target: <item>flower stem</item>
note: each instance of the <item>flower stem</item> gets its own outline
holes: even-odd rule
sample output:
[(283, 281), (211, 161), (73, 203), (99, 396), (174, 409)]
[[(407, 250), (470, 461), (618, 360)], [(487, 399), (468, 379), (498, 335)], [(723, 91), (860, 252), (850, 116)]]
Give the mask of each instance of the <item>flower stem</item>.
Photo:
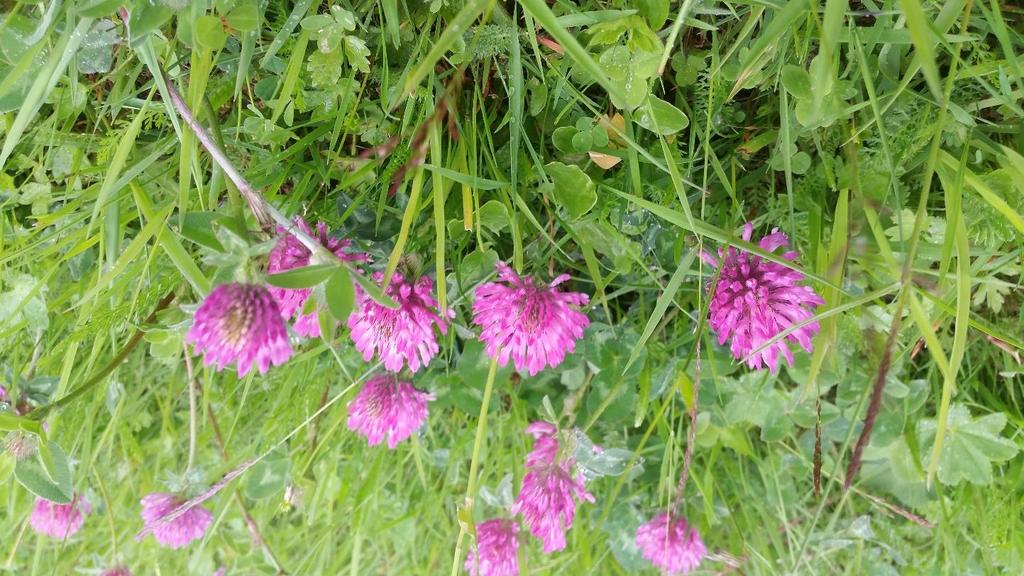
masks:
[(467, 491), (464, 506), (459, 512), (460, 530), (454, 555), (451, 574), (457, 576), (459, 572), (459, 562), (461, 557), (463, 540), (469, 528), (473, 524), (472, 510), (477, 488), (477, 475), (479, 467), (481, 454), (487, 429), (487, 416), (497, 369), (497, 359), (492, 359), (490, 365), (479, 415), (477, 426), (469, 475)]
[(186, 470), (186, 475), (192, 470), (196, 451), (197, 433), (197, 413), (196, 382), (190, 354), (186, 345), (184, 355), (188, 385), (189, 413), (189, 439), (188, 454)]

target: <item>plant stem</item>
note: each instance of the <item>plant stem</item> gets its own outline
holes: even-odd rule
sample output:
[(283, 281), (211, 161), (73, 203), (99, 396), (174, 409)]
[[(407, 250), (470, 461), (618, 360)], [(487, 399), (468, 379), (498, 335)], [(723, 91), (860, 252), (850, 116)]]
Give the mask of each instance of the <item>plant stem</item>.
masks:
[(184, 355), (188, 385), (189, 411), (189, 445), (186, 472), (187, 475), (193, 468), (196, 449), (197, 435), (197, 417), (196, 386), (194, 372), (190, 353), (186, 346)]
[(497, 365), (497, 359), (492, 359), (490, 365), (479, 415), (476, 432), (468, 482), (468, 486), (464, 506), (459, 512), (460, 530), (454, 555), (451, 574), (457, 576), (459, 572), (459, 562), (461, 558), (463, 540), (468, 530), (468, 526), (472, 524), (472, 511), (477, 489), (477, 475), (480, 462), (480, 458), (487, 430), (487, 418), (490, 400), (496, 375)]

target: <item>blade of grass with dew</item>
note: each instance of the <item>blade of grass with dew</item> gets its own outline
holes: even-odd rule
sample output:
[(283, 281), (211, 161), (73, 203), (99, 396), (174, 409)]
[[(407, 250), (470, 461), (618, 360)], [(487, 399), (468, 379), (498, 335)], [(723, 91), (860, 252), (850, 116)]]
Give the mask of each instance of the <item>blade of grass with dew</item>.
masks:
[[(138, 111), (125, 132), (118, 140), (118, 144), (110, 160), (94, 206), (88, 229), (91, 231), (96, 225), (100, 211), (115, 214), (112, 224), (108, 218), (105, 224), (104, 237), (108, 244), (106, 248), (109, 262), (111, 265), (116, 255), (112, 250), (116, 249), (116, 208), (117, 199), (115, 192), (121, 188), (116, 187), (122, 172), (133, 149), (144, 119), (146, 118), (146, 105)], [(155, 92), (151, 89), (146, 101), (148, 105)], [(108, 230), (112, 225), (114, 230)]]
[(846, 0), (826, 0), (820, 40), (820, 56), (829, 64), (829, 69), (834, 71), (836, 67), (832, 64), (836, 55), (841, 33), (845, 10), (850, 6)]
[[(956, 230), (960, 219), (963, 218), (962, 209), (962, 194), (964, 175), (967, 166), (969, 146), (964, 146), (961, 155), (959, 168), (954, 179), (949, 178), (949, 170), (940, 165), (937, 171), (944, 193), (945, 210), (947, 215), (946, 222), (947, 230)], [(938, 269), (938, 288), (941, 289), (944, 282), (952, 260), (956, 237), (955, 233), (948, 233), (944, 235)]]
[(658, 75), (661, 76), (664, 72), (673, 48), (687, 16), (695, 4), (695, 0), (684, 0), (681, 3), (664, 49), (658, 68)]
[(170, 205), (157, 212), (156, 217), (146, 223), (120, 255), (116, 262), (106, 273), (99, 277), (95, 284), (90, 288), (71, 309), (76, 309), (91, 301), (95, 296), (115, 279), (122, 274), (127, 267), (140, 255), (150, 239), (162, 230), (166, 225), (166, 219), (172, 213), (174, 206)]
[(270, 119), (272, 123), (277, 124), (287, 105), (291, 102), (299, 84), (299, 75), (306, 60), (305, 55), (309, 38), (309, 31), (304, 29), (299, 35), (292, 48), (292, 52), (285, 71), (283, 80), (280, 84), (280, 89), (275, 95), (275, 100)]
[(1014, 45), (1002, 13), (999, 0), (990, 0), (989, 7), (986, 15), (992, 15), (987, 19), (1003, 51), (1005, 60), (1008, 62), (1011, 70), (1016, 76), (1018, 86), (1024, 87), (1024, 73), (1019, 62), (1014, 50)]
[(83, 18), (75, 27), (67, 26), (64, 33), (52, 52), (48, 61), (39, 72), (30, 88), (13, 121), (7, 129), (3, 145), (0, 149), (0, 170), (3, 169), (15, 146), (21, 139), (30, 123), (35, 117), (63, 75), (76, 53), (92, 23), (91, 19)]
[(278, 52), (293, 35), (295, 29), (310, 10), (314, 3), (313, 0), (298, 0), (292, 9), (289, 15), (267, 48), (259, 63), (260, 67), (265, 69), (274, 58)]
[[(821, 273), (832, 280), (833, 284), (840, 285), (845, 276), (846, 264), (849, 251), (849, 190), (842, 190), (837, 201), (828, 251), (820, 255), (818, 266)], [(807, 381), (798, 401), (803, 401), (811, 390), (817, 390), (817, 381), (825, 360), (835, 345), (838, 334), (838, 318), (820, 321), (820, 332), (814, 340), (814, 351), (811, 358)], [(822, 295), (830, 309), (839, 306), (843, 303), (842, 293), (829, 286), (824, 288)]]

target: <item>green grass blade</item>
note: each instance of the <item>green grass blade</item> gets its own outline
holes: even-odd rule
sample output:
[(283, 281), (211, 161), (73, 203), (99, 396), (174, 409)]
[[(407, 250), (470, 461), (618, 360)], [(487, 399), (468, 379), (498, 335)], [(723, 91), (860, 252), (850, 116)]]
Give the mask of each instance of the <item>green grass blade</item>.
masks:
[(957, 306), (954, 324), (954, 333), (948, 371), (944, 376), (941, 396), (937, 419), (936, 435), (927, 472), (926, 485), (930, 488), (938, 469), (947, 426), (948, 415), (958, 373), (965, 354), (967, 333), (970, 316), (971, 293), (970, 278), (970, 250), (967, 230), (963, 218), (958, 218), (956, 228), (953, 232), (956, 238), (957, 263)]
[[(966, 184), (979, 194), (986, 203), (996, 210), (1011, 224), (1020, 232), (1024, 234), (1024, 218), (1005, 200), (994, 191), (988, 184), (969, 169), (965, 167), (963, 173)], [(939, 151), (938, 156), (941, 167), (954, 172), (960, 170), (960, 162), (945, 151)]]
[(76, 309), (89, 302), (105, 288), (125, 271), (127, 267), (139, 257), (147, 243), (166, 226), (166, 220), (174, 208), (173, 204), (159, 211), (153, 219), (146, 223), (121, 254), (114, 266), (99, 278), (95, 284), (90, 288), (72, 308)]
[(404, 251), (413, 224), (419, 212), (419, 197), (423, 186), (424, 172), (422, 168), (417, 168), (412, 183), (408, 201), (402, 218), (400, 230), (394, 246), (388, 260), (383, 279), (382, 288), (385, 292), (391, 281), (393, 275), (397, 268)]
[(932, 30), (919, 0), (900, 0), (899, 2), (903, 9), (912, 38), (916, 54), (916, 62), (920, 65), (928, 86), (937, 102), (943, 102), (944, 98), (935, 53)]
[(434, 67), (438, 60), (452, 48), (457, 40), (468, 30), (473, 21), (477, 19), (482, 13), (489, 12), (495, 0), (470, 0), (463, 7), (447, 24), (439, 38), (433, 44), (429, 52), (423, 57), (418, 59), (418, 63), (411, 73), (405, 78), (401, 95), (390, 105), (392, 109), (398, 106), (405, 97), (413, 92), (426, 77), (434, 71)]
[(0, 170), (2, 170), (15, 147), (20, 141), (29, 124), (35, 117), (71, 62), (91, 25), (92, 20), (87, 18), (80, 21), (74, 28), (68, 27), (53, 51), (46, 65), (40, 70), (14, 120), (8, 129), (3, 145), (0, 149)]
[(670, 279), (668, 284), (658, 298), (653, 311), (647, 320), (643, 331), (633, 348), (622, 372), (623, 375), (627, 373), (638, 357), (664, 316), (665, 313), (675, 297), (687, 273), (692, 272), (691, 267), (696, 256), (696, 251), (690, 250), (680, 262)]

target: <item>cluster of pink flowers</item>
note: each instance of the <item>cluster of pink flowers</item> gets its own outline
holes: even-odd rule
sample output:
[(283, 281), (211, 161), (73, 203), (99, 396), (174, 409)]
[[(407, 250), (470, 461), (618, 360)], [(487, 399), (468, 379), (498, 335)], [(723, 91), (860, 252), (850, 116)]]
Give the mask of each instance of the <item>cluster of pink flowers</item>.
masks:
[[(590, 320), (578, 309), (589, 301), (585, 294), (558, 290), (569, 277), (563, 274), (547, 285), (519, 276), (503, 263), (497, 265), (499, 280), (476, 288), (473, 320), (481, 329), (487, 353), (503, 366), (513, 359), (517, 369), (532, 376), (547, 366), (556, 367), (576, 346)], [(234, 363), (242, 377), (255, 365), (263, 374), (273, 365), (284, 363), (292, 354), (285, 323), (295, 318), (292, 329), (301, 336), (314, 337), (320, 335), (316, 314), (303, 314), (313, 290), (233, 283), (218, 286), (208, 295), (196, 313), (186, 339), (204, 354), (204, 362), (221, 370)], [(387, 308), (356, 287), (357, 306), (348, 319), (352, 342), (367, 362), (377, 356), (387, 371), (397, 373), (406, 368), (413, 373), (426, 366), (440, 351), (436, 333), (445, 334), (454, 310), (441, 310), (432, 295), (433, 283), (426, 275), (413, 280), (394, 272), (384, 293), (398, 304), (396, 308)], [(349, 428), (365, 436), (372, 446), (386, 438), (390, 449), (419, 429), (427, 417), (427, 402), (434, 397), (392, 377), (378, 377), (368, 382), (350, 405)], [(269, 257), (268, 272), (274, 274), (310, 265), (312, 254), (304, 244), (281, 227), (280, 236)], [(295, 226), (344, 261), (368, 261), (367, 255), (349, 251), (351, 242), (328, 235), (325, 223), (317, 223), (315, 232), (304, 220), (296, 217)], [(373, 279), (380, 284), (385, 278), (378, 271)]]
[[(185, 501), (171, 494), (154, 493), (146, 496), (141, 500), (141, 515), (144, 525), (143, 535), (151, 532), (159, 545), (173, 549), (181, 548), (204, 535), (212, 521), (212, 513), (198, 505), (179, 510)], [(69, 503), (61, 504), (38, 497), (28, 522), (35, 532), (60, 540), (65, 540), (75, 535), (82, 527), (86, 518), (92, 511), (92, 505), (82, 496), (76, 494)], [(104, 576), (131, 576), (131, 570), (122, 566), (115, 566), (103, 572)]]
[(35, 532), (61, 540), (69, 538), (79, 531), (83, 524), (87, 515), (91, 512), (91, 505), (82, 496), (74, 496), (70, 503), (62, 504), (57, 503), (41, 498), (36, 498), (35, 505), (29, 520), (31, 526)]
[[(794, 359), (787, 340), (797, 343), (808, 352), (812, 352), (812, 338), (819, 330), (818, 322), (810, 322), (794, 330), (784, 338), (766, 346), (767, 342), (793, 326), (811, 320), (815, 307), (825, 302), (811, 287), (799, 284), (804, 280), (804, 274), (780, 264), (731, 248), (719, 251), (717, 258), (704, 251), (701, 256), (704, 261), (719, 269), (718, 278), (709, 308), (709, 324), (718, 335), (719, 345), (729, 341), (732, 354), (738, 359), (747, 358), (747, 365), (754, 369), (767, 365), (774, 375), (778, 370), (778, 358), (780, 353), (791, 367)], [(768, 253), (788, 245), (788, 237), (775, 228), (772, 233), (760, 240), (759, 247)], [(753, 232), (752, 223), (747, 223), (743, 228), (742, 239), (749, 242)], [(796, 251), (784, 251), (781, 258), (792, 261), (797, 257)]]
[[(423, 276), (414, 283), (407, 281), (400, 273), (395, 273), (385, 293), (399, 304), (394, 309), (383, 306), (372, 299), (362, 289), (357, 289), (358, 309), (350, 315), (348, 322), (353, 342), (367, 362), (378, 355), (387, 371), (400, 372), (405, 364), (414, 373), (427, 364), (439, 351), (434, 330), (435, 325), (442, 335), (447, 332), (447, 321), (437, 313), (437, 303), (431, 295), (433, 285), (429, 277)], [(373, 278), (379, 283), (383, 278), (383, 274), (377, 272)], [(454, 311), (448, 309), (447, 315), (454, 318)]]
[(212, 513), (200, 506), (193, 506), (176, 513), (185, 501), (171, 494), (163, 493), (152, 493), (141, 499), (142, 510), (141, 514), (145, 527), (143, 534), (148, 532), (153, 534), (155, 540), (162, 546), (174, 549), (179, 549), (202, 537), (212, 521)]
[(410, 383), (399, 381), (394, 375), (388, 374), (375, 377), (367, 382), (357, 396), (349, 405), (347, 424), (348, 428), (363, 435), (371, 446), (377, 445), (386, 439), (388, 447), (393, 449), (402, 441), (408, 438), (422, 426), (428, 415), (428, 401), (435, 399), (431, 394), (416, 389)]
[(535, 438), (534, 449), (527, 455), (526, 464), (527, 473), (523, 479), (521, 491), (512, 508), (512, 512), (521, 514), (532, 535), (542, 540), (545, 554), (564, 549), (566, 545), (565, 534), (571, 527), (575, 514), (577, 501), (594, 502), (594, 498), (586, 489), (582, 473), (576, 469), (574, 457), (566, 453), (558, 437), (556, 427), (548, 422), (533, 422), (525, 430)]
[(662, 513), (649, 522), (640, 526), (636, 533), (636, 544), (645, 558), (665, 573), (672, 575), (686, 574), (696, 569), (707, 554), (707, 550), (697, 531), (687, 523), (683, 517)]
[(547, 366), (556, 367), (574, 350), (576, 341), (581, 338), (590, 321), (578, 308), (587, 304), (590, 298), (585, 294), (561, 291), (556, 287), (570, 279), (568, 274), (560, 275), (547, 285), (538, 283), (532, 278), (522, 278), (504, 263), (498, 262), (497, 268), (500, 281), (483, 284), (476, 289), (473, 307), (473, 322), (482, 328), (481, 339), (485, 344), (486, 353), (504, 367), (512, 359), (518, 371), (535, 375)]
[[(356, 287), (357, 306), (348, 319), (353, 344), (367, 362), (377, 357), (389, 373), (371, 378), (349, 405), (347, 427), (365, 437), (370, 446), (385, 442), (392, 450), (424, 425), (433, 396), (396, 375), (406, 368), (414, 374), (439, 354), (438, 334), (446, 334), (453, 310), (439, 310), (430, 277), (410, 278), (395, 272), (384, 291), (398, 306), (387, 308)], [(766, 365), (775, 374), (780, 356), (791, 366), (794, 356), (787, 342), (795, 342), (809, 352), (819, 324), (812, 322), (815, 307), (825, 303), (800, 273), (781, 264), (731, 248), (700, 256), (717, 270), (709, 311), (709, 322), (721, 345), (729, 341), (732, 354), (755, 369)], [(474, 292), (472, 323), (480, 328), (486, 354), (503, 367), (513, 362), (516, 370), (531, 376), (560, 365), (580, 340), (590, 321), (581, 309), (589, 303), (588, 295), (560, 289), (570, 276), (564, 274), (547, 283), (519, 274), (502, 262), (497, 263), (498, 280), (481, 284)], [(214, 289), (198, 310), (187, 339), (205, 354), (205, 363), (221, 369), (234, 363), (242, 376), (255, 365), (262, 373), (292, 355), (285, 322), (294, 319), (293, 330), (301, 336), (316, 337), (320, 332), (316, 314), (303, 314), (312, 291), (227, 283)], [(520, 492), (511, 510), (543, 545), (545, 554), (563, 549), (579, 503), (594, 501), (571, 454), (566, 453), (554, 425), (536, 421), (526, 429), (535, 439)], [(682, 518), (663, 513), (637, 531), (636, 544), (653, 564), (669, 574), (684, 574), (696, 567), (707, 552), (697, 532)], [(465, 563), (471, 574), (504, 576), (518, 573), (518, 522), (494, 518), (478, 525), (476, 546)], [(190, 509), (170, 522), (159, 521), (180, 504), (169, 495), (153, 494), (143, 500), (145, 520), (159, 543), (177, 548), (202, 535), (212, 519), (204, 509)], [(309, 265), (312, 255), (304, 245), (282, 228), (280, 238), (270, 255), (268, 272), (278, 273)], [(322, 222), (314, 230), (299, 217), (295, 225), (343, 261), (368, 261), (367, 255), (348, 251), (350, 242), (330, 236)], [(771, 253), (788, 245), (788, 238), (776, 229), (759, 241), (760, 248)], [(748, 222), (741, 237), (749, 242), (754, 229)], [(793, 261), (798, 254), (785, 250), (780, 257)], [(381, 284), (384, 275), (376, 273), (373, 280)], [(784, 330), (790, 333), (771, 344)]]

